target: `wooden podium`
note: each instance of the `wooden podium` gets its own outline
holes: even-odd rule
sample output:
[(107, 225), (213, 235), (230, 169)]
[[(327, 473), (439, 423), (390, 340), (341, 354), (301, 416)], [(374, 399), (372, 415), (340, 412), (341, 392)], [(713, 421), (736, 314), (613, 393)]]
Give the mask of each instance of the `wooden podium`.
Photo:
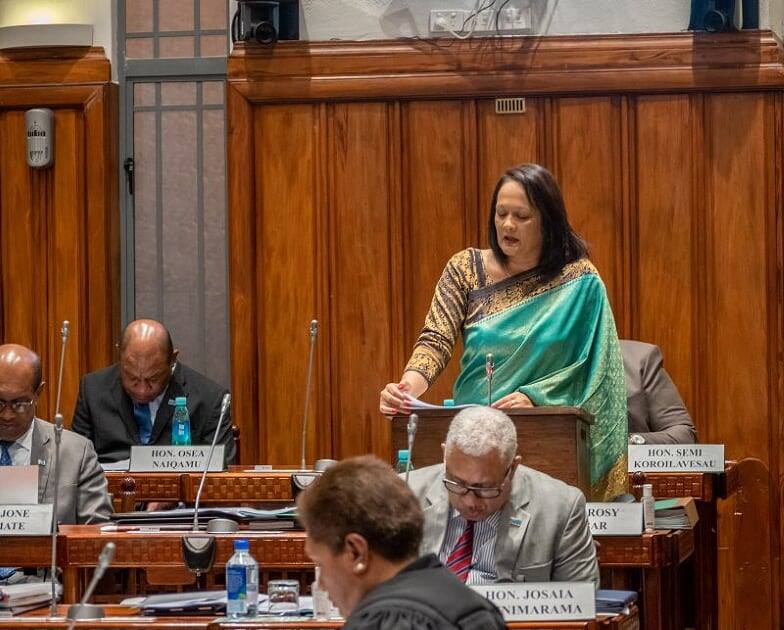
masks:
[[(515, 410), (508, 413), (517, 428), (518, 452), (522, 457), (522, 463), (579, 488), (588, 496), (590, 488), (589, 459), (589, 428), (594, 419), (582, 409), (567, 407), (542, 407)], [(413, 452), (412, 466), (419, 468), (444, 461), (441, 446), (445, 438), (450, 422), (458, 409), (418, 410), (419, 421)], [(396, 459), (398, 449), (407, 449), (407, 430), (408, 416), (398, 415), (391, 419), (391, 442), (393, 450), (392, 458)]]

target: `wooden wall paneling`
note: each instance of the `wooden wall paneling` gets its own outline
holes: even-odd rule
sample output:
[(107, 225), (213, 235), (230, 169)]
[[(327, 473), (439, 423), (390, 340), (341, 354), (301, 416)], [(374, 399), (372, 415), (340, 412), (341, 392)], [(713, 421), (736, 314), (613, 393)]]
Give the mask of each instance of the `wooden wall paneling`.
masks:
[[(777, 271), (768, 273), (770, 285), (769, 294), (775, 301), (775, 309), (771, 308), (770, 316), (772, 316), (771, 331), (775, 331), (772, 352), (773, 360), (769, 361), (769, 380), (775, 384), (774, 395), (777, 412), (771, 415), (771, 423), (777, 425), (779, 437), (784, 436), (784, 370), (784, 92), (779, 91), (775, 93), (775, 112), (773, 136), (775, 160), (773, 173), (774, 191), (774, 215), (770, 223), (774, 228), (772, 237), (771, 253), (774, 257), (768, 268)], [(780, 519), (784, 511), (784, 442), (780, 439), (772, 444), (778, 444), (777, 461), (778, 459), (779, 499), (778, 512), (780, 520), (777, 543), (780, 562), (778, 575), (779, 585), (775, 592), (784, 593), (784, 556), (781, 552), (784, 538), (784, 519)], [(779, 624), (784, 618), (784, 596), (779, 601)]]
[[(259, 421), (262, 427), (261, 455), (266, 463), (287, 464), (300, 461), (300, 442), (309, 347), (309, 325), (312, 319), (318, 319), (318, 269), (324, 264), (317, 259), (317, 202), (315, 198), (319, 166), (317, 162), (317, 135), (318, 107), (314, 105), (257, 107), (255, 115), (255, 180), (264, 183), (256, 188), (257, 239), (256, 246), (257, 294), (260, 300), (257, 314), (259, 365), (257, 376), (261, 384)], [(323, 385), (314, 378), (313, 399), (318, 400)], [(309, 410), (310, 427), (315, 427), (315, 404)], [(314, 453), (314, 431), (310, 431), (310, 455)]]
[[(404, 162), (403, 169), (406, 192), (404, 207), (404, 259), (406, 284), (405, 307), (405, 362), (409, 357), (429, 309), (436, 285), (446, 264), (452, 255), (469, 246), (479, 246), (476, 233), (476, 221), (466, 216), (475, 216), (475, 162), (464, 148), (468, 133), (464, 118), (466, 105), (458, 101), (414, 101), (403, 105)], [(438, 403), (452, 396), (452, 386), (459, 372), (459, 360), (463, 346), (459, 343), (448, 366), (423, 398)], [(404, 365), (396, 366), (394, 379), (398, 379)]]
[(664, 96), (637, 97), (635, 105), (635, 172), (636, 192), (635, 199), (637, 227), (632, 254), (635, 277), (636, 298), (633, 309), (637, 339), (658, 344), (662, 349), (666, 368), (679, 388), (688, 409), (694, 412), (695, 386), (691, 369), (695, 347), (692, 331), (692, 314), (695, 307), (693, 295), (696, 288), (693, 277), (695, 240), (692, 231), (694, 213), (692, 191), (692, 164), (700, 159), (692, 153), (692, 104), (689, 95), (668, 95)]
[[(702, 423), (702, 441), (725, 443), (727, 458), (756, 457), (768, 468), (767, 504), (757, 501), (757, 512), (743, 514), (758, 524), (758, 535), (743, 541), (745, 558), (755, 558), (755, 571), (738, 574), (733, 582), (735, 601), (744, 603), (742, 607), (729, 607), (726, 599), (719, 602), (722, 627), (733, 627), (730, 620), (742, 623), (738, 611), (756, 611), (756, 627), (776, 627), (778, 610), (775, 605), (778, 568), (775, 538), (779, 523), (777, 490), (769, 478), (778, 479), (778, 462), (772, 461), (771, 452), (778, 451), (778, 424), (771, 421), (771, 382), (769, 378), (770, 346), (770, 308), (774, 308), (768, 294), (769, 280), (768, 230), (775, 229), (770, 223), (772, 173), (768, 172), (775, 159), (768, 138), (773, 132), (773, 98), (764, 94), (711, 95), (706, 97), (706, 165), (707, 187), (711, 192), (706, 209), (706, 278), (709, 301), (707, 307), (706, 387), (710, 394), (707, 400), (707, 418)], [(722, 545), (734, 534), (728, 526), (733, 516), (724, 504), (720, 513)], [(749, 532), (747, 525), (740, 523), (732, 526)]]
[[(0, 136), (3, 144), (0, 150), (0, 212), (2, 248), (2, 277), (4, 317), (3, 342), (26, 345), (38, 351), (48, 368), (46, 353), (48, 346), (47, 328), (45, 324), (47, 311), (47, 276), (35, 270), (46, 269), (47, 241), (46, 223), (41, 215), (42, 198), (47, 198), (50, 187), (51, 171), (33, 173), (26, 163), (26, 138), (24, 132), (24, 112), (16, 110), (1, 111), (3, 130)], [(46, 401), (42, 401), (40, 414), (46, 412)]]
[(258, 463), (263, 452), (264, 432), (260, 425), (262, 408), (259, 398), (259, 346), (261, 342), (257, 325), (258, 298), (256, 292), (256, 276), (259, 272), (256, 268), (256, 188), (262, 185), (256, 181), (257, 171), (253, 105), (230, 83), (227, 87), (227, 161), (228, 195), (229, 283), (231, 312), (232, 420), (241, 430), (241, 444), (240, 461), (244, 463)]
[(331, 359), (333, 398), (334, 439), (336, 455), (342, 457), (369, 452), (375, 448), (388, 453), (389, 433), (387, 422), (378, 412), (378, 394), (393, 366), (389, 339), (392, 329), (393, 301), (401, 298), (391, 290), (392, 275), (398, 272), (391, 268), (390, 233), (390, 189), (398, 183), (389, 181), (389, 105), (382, 103), (332, 104), (330, 132), (332, 164), (331, 192), (333, 221), (330, 231), (330, 250), (332, 255), (330, 306), (332, 348)]
[(620, 325), (624, 321), (623, 270), (623, 238), (624, 234), (622, 178), (626, 176), (621, 169), (620, 138), (620, 99), (616, 97), (586, 97), (582, 98), (563, 98), (555, 100), (553, 106), (553, 132), (554, 140), (553, 171), (561, 187), (571, 224), (588, 242), (592, 258), (606, 286), (620, 334), (624, 332)]
[(118, 172), (118, 109), (117, 84), (99, 86), (84, 107), (84, 118), (85, 156), (105, 155), (103, 160), (88, 159), (91, 168), (86, 169), (85, 217), (86, 277), (87, 284), (86, 303), (86, 316), (89, 323), (89, 342), (83, 337), (85, 355), (82, 370), (86, 372), (98, 369), (107, 363), (107, 347), (111, 353), (112, 360), (118, 358), (115, 345), (119, 338), (120, 306), (120, 247), (107, 247), (106, 243), (120, 243)]

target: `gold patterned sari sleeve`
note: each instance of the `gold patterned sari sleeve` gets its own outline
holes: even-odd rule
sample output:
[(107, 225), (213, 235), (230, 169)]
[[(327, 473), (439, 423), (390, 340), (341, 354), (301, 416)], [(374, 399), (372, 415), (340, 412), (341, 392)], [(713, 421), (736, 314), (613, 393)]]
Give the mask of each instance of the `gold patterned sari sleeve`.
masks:
[(466, 315), (468, 293), (477, 286), (478, 281), (475, 257), (479, 253), (469, 249), (456, 253), (448, 262), (439, 280), (422, 330), (417, 340), (411, 357), (404, 370), (419, 372), (431, 386), (449, 362), (455, 345), (462, 330)]

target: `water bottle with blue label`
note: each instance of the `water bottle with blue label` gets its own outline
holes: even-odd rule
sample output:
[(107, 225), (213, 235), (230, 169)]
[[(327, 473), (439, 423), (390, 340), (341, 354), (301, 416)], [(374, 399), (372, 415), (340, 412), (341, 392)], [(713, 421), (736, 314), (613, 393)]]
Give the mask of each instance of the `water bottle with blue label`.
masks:
[(172, 445), (182, 445), (186, 446), (191, 445), (191, 436), (189, 412), (186, 405), (187, 401), (187, 397), (177, 397), (175, 400), (175, 408), (172, 421)]
[(244, 539), (237, 539), (234, 544), (235, 552), (226, 564), (227, 614), (230, 618), (247, 617), (253, 617), (257, 613), (259, 589), (258, 576), (258, 564), (250, 554), (248, 540)]

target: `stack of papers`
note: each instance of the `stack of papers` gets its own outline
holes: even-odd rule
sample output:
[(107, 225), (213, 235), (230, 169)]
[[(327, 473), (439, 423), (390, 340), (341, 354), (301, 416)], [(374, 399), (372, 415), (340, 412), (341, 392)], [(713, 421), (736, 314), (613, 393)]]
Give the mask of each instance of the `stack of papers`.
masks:
[(694, 499), (690, 497), (678, 498), (658, 500), (655, 503), (655, 529), (692, 529), (698, 521), (699, 517)]
[[(227, 597), (225, 590), (189, 592), (156, 595), (140, 598), (133, 598), (122, 601), (123, 605), (139, 607), (142, 615), (148, 616), (185, 615), (199, 615), (224, 614), (226, 609)], [(260, 592), (258, 603), (258, 617), (303, 617), (313, 616), (312, 597), (302, 595), (299, 599), (300, 609), (275, 614), (268, 611), (269, 604), (268, 597)]]
[[(51, 582), (36, 582), (34, 583), (24, 583), (0, 586), (0, 617), (11, 617), (20, 613), (47, 605), (51, 602)], [(62, 587), (57, 583), (57, 590), (58, 596), (62, 591)]]
[[(297, 514), (294, 506), (288, 507), (270, 510), (263, 510), (246, 507), (209, 507), (199, 508), (199, 519), (220, 518), (232, 519), (239, 522), (293, 520)], [(110, 516), (116, 523), (134, 524), (140, 524), (190, 522), (193, 520), (194, 508), (183, 508), (181, 509), (165, 510), (146, 512), (115, 513)]]
[(407, 393), (404, 396), (412, 411), (423, 410), (431, 410), (454, 409), (458, 410), (470, 407), (479, 406), (475, 404), (466, 404), (446, 406), (432, 404), (418, 399)]
[(636, 601), (638, 597), (638, 593), (634, 591), (614, 590), (605, 590), (601, 589), (596, 591), (595, 599), (596, 601), (596, 612), (615, 615), (627, 612), (630, 605)]

